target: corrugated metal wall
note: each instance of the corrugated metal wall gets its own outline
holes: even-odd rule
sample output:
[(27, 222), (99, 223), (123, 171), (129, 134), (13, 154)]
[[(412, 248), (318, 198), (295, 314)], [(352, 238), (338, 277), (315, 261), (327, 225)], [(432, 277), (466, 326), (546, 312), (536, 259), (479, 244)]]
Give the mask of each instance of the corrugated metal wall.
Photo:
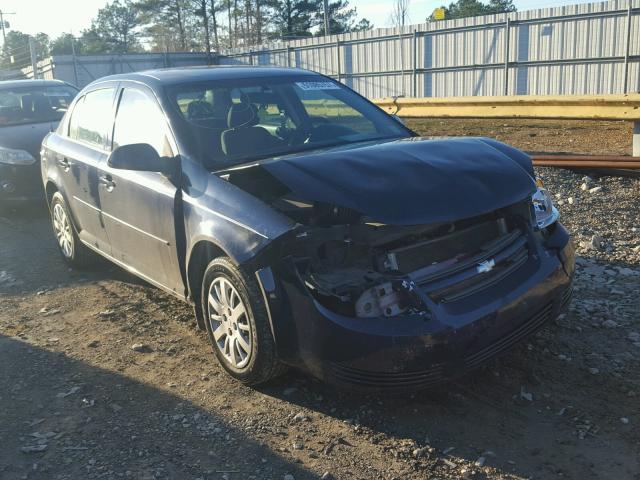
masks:
[(224, 52), (218, 63), (293, 66), (317, 71), (337, 78), (369, 98), (401, 95), (423, 97), (490, 95), (610, 94), (640, 91), (640, 0), (616, 0), (608, 2), (591, 3), (464, 19), (425, 23), (398, 28), (378, 29), (372, 31), (264, 45), (247, 51), (236, 49)]
[[(108, 75), (160, 68), (203, 65), (208, 65), (208, 56), (204, 53), (141, 53), (143, 54), (75, 56), (69, 55), (56, 55), (38, 63), (38, 76), (47, 79), (59, 79), (83, 87), (94, 80)], [(23, 69), (23, 73), (29, 78), (33, 76), (31, 67)]]

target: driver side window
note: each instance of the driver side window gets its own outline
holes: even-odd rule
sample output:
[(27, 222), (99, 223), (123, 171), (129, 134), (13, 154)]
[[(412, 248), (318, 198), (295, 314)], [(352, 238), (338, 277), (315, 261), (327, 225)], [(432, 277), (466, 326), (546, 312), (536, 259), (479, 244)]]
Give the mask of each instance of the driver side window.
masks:
[(125, 88), (121, 96), (116, 117), (113, 140), (113, 149), (124, 145), (144, 143), (153, 146), (161, 157), (174, 156), (169, 141), (170, 133), (163, 113), (156, 101), (140, 90), (133, 88)]

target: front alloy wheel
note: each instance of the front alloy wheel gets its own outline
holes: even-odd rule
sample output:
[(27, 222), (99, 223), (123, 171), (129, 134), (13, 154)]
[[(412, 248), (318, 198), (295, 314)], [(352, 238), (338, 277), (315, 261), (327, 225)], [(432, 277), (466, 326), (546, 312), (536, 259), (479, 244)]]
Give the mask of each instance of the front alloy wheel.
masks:
[(219, 276), (210, 284), (208, 298), (208, 317), (216, 346), (227, 362), (237, 369), (242, 369), (249, 363), (252, 351), (252, 328), (247, 315), (247, 311), (237, 291), (228, 279)]
[(206, 267), (203, 277), (201, 289), (201, 311), (205, 319), (206, 329), (215, 354), (222, 367), (234, 378), (247, 385), (256, 385), (267, 381), (283, 372), (285, 368), (277, 359), (275, 345), (266, 309), (259, 286), (253, 275), (247, 274), (239, 267), (235, 265), (227, 257), (218, 257), (210, 262)]

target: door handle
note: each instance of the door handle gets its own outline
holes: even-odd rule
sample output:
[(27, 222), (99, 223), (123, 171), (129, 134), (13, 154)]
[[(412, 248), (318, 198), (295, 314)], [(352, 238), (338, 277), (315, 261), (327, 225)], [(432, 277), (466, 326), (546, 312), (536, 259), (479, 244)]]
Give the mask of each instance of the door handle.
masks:
[(104, 185), (106, 190), (109, 192), (113, 191), (116, 185), (111, 176), (112, 175), (103, 175), (98, 178), (100, 179), (99, 180), (100, 184)]
[(58, 161), (59, 166), (66, 172), (69, 171), (71, 165), (69, 161), (66, 157), (62, 157), (64, 158), (58, 158), (57, 163)]

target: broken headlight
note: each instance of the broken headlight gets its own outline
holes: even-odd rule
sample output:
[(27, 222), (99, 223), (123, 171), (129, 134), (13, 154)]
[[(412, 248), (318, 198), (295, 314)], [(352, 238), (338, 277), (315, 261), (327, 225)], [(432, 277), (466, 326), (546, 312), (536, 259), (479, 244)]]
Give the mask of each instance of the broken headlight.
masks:
[(554, 207), (551, 195), (544, 187), (541, 181), (537, 180), (538, 189), (532, 197), (532, 202), (535, 214), (537, 229), (544, 229), (558, 220), (559, 216), (559, 211)]

